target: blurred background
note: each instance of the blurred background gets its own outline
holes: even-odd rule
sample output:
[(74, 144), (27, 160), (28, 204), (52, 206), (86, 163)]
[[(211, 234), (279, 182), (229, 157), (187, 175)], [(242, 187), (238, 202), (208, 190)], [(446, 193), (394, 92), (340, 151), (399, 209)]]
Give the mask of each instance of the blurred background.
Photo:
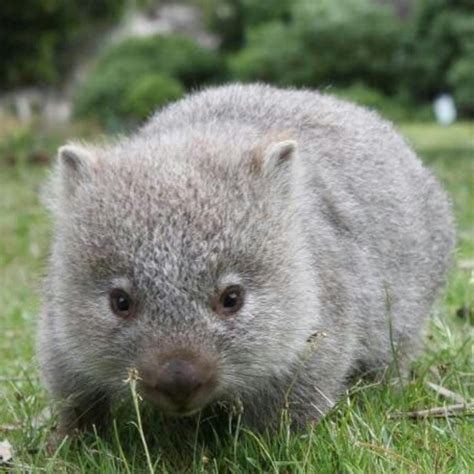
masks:
[(61, 127), (75, 121), (89, 122), (108, 132), (124, 131), (139, 124), (154, 110), (194, 89), (228, 81), (262, 81), (277, 85), (315, 88), (370, 106), (394, 121), (434, 121), (436, 117), (443, 123), (474, 118), (474, 0), (190, 0), (186, 1), (128, 0), (24, 0), (3, 2), (0, 11), (0, 114), (23, 125), (35, 121), (48, 128)]

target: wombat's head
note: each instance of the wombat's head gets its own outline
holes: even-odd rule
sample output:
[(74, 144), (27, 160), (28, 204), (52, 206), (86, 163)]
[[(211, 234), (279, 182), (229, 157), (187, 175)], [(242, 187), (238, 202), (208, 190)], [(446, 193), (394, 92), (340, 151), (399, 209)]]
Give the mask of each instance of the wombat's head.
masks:
[(296, 156), (294, 141), (281, 141), (250, 148), (217, 144), (209, 139), (172, 137), (151, 143), (143, 137), (108, 148), (91, 148), (70, 145), (60, 149), (50, 204), (55, 218), (55, 238), (48, 281), (53, 300), (44, 302), (56, 316), (55, 337), (68, 357), (67, 364), (99, 387), (117, 393), (123, 390), (128, 369), (138, 369), (142, 394), (167, 412), (181, 414), (192, 413), (214, 400), (238, 397), (249, 398), (268, 388), (274, 379), (287, 379), (303, 353), (317, 313), (312, 264), (302, 238), (302, 226), (293, 189)]

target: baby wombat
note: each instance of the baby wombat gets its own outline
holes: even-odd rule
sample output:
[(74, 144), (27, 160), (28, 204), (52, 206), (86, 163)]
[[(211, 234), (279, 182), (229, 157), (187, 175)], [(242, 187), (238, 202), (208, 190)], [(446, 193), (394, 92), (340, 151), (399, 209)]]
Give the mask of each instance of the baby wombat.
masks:
[(285, 406), (296, 426), (321, 418), (338, 399), (355, 373), (373, 372), (387, 367), (395, 356), (402, 370), (417, 351), (424, 323), (444, 281), (453, 248), (453, 222), (448, 201), (440, 186), (392, 126), (368, 110), (316, 92), (278, 89), (263, 85), (229, 85), (195, 93), (157, 113), (138, 133), (105, 146), (68, 145), (61, 148), (50, 188), (49, 204), (54, 218), (54, 238), (39, 330), (39, 357), (45, 382), (60, 407), (62, 431), (102, 420), (111, 402), (129, 392), (125, 379), (131, 368), (137, 372), (139, 393), (166, 413), (185, 416), (220, 402), (239, 401), (243, 420), (253, 426), (272, 426)]

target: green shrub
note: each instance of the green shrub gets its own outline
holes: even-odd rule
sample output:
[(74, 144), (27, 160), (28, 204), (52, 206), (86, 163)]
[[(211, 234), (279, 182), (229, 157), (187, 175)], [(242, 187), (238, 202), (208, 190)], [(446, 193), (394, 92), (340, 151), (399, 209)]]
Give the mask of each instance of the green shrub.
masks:
[(296, 0), (292, 5), (290, 21), (265, 23), (247, 30), (247, 46), (231, 57), (229, 63), (231, 73), (237, 78), (244, 81), (263, 80), (282, 85), (321, 87), (329, 85), (346, 86), (357, 80), (386, 92), (392, 92), (397, 82), (396, 55), (400, 40), (401, 26), (389, 9), (370, 0), (344, 0), (337, 2), (330, 0)]
[(399, 66), (403, 73), (401, 77), (401, 87), (406, 95), (419, 102), (432, 100), (441, 93), (450, 92), (454, 94), (461, 110), (465, 113), (472, 113), (472, 105), (469, 105), (468, 88), (472, 88), (472, 70), (467, 62), (473, 62), (474, 36), (474, 3), (469, 0), (459, 0), (455, 2), (448, 0), (425, 0), (419, 3), (419, 7), (409, 27), (400, 56)]
[(218, 79), (222, 74), (221, 60), (217, 54), (202, 47), (189, 38), (175, 34), (157, 35), (149, 37), (144, 37), (131, 38), (111, 48), (99, 59), (98, 70), (113, 66), (118, 62), (130, 64), (130, 67), (136, 68), (140, 71), (145, 69), (151, 72), (159, 72), (167, 74), (181, 81), (187, 88), (199, 86), (203, 83)]
[[(465, 117), (474, 116), (473, 70), (474, 58), (474, 3), (470, 0), (419, 0), (411, 17), (402, 23), (388, 6), (372, 0), (305, 0), (260, 2), (256, 5), (254, 0), (226, 0), (221, 5), (232, 5), (223, 13), (233, 11), (234, 17), (239, 19), (244, 36), (242, 49), (229, 55), (228, 64), (231, 77), (246, 82), (258, 80), (284, 86), (300, 86), (323, 89), (333, 87), (360, 91), (360, 86), (352, 89), (353, 84), (362, 84), (372, 92), (377, 91), (390, 98), (391, 105), (386, 110), (389, 117), (405, 116), (409, 119), (432, 119), (431, 105), (434, 98), (445, 91), (453, 94), (461, 116)], [(374, 98), (366, 95), (362, 99), (371, 103)], [(208, 3), (214, 3), (218, 0), (201, 0)]]
[[(107, 50), (99, 59), (95, 67), (77, 91), (74, 100), (73, 108), (76, 116), (95, 118), (108, 129), (116, 130), (135, 123), (148, 114), (148, 110), (179, 97), (184, 89), (190, 89), (217, 80), (222, 74), (221, 62), (217, 54), (201, 47), (188, 38), (175, 35), (157, 36), (129, 39)], [(153, 84), (161, 86), (161, 91), (152, 92)], [(131, 102), (131, 96), (140, 102), (135, 108)], [(150, 99), (149, 106), (145, 112), (145, 96)]]
[(248, 34), (248, 47), (244, 48), (234, 55), (230, 55), (228, 64), (231, 77), (244, 82), (259, 81), (267, 82), (283, 86), (312, 86), (312, 64), (308, 59), (300, 40), (292, 29), (280, 22), (271, 22), (250, 30)]
[(312, 84), (350, 85), (355, 81), (361, 81), (369, 86), (387, 93), (393, 93), (397, 80), (396, 58), (403, 27), (389, 7), (378, 4), (372, 0), (341, 0), (337, 2), (330, 0), (298, 0), (294, 6), (293, 15), (294, 27), (300, 36), (302, 48), (312, 66)]
[(181, 97), (184, 93), (184, 88), (181, 83), (174, 79), (161, 74), (148, 74), (150, 75), (141, 76), (135, 81), (131, 85), (121, 105), (121, 112), (126, 116), (132, 117), (138, 120), (144, 120), (158, 107), (162, 106)]
[(210, 31), (218, 35), (220, 39), (220, 46), (223, 51), (234, 51), (241, 48), (245, 41), (245, 35), (246, 29), (267, 22), (284, 20), (289, 20), (290, 16), (291, 6), (294, 0), (194, 0), (201, 8), (204, 14), (204, 20)]
[(450, 69), (448, 76), (448, 81), (451, 87), (458, 110), (461, 115), (466, 116), (474, 117), (474, 54), (471, 56), (464, 56), (454, 63)]

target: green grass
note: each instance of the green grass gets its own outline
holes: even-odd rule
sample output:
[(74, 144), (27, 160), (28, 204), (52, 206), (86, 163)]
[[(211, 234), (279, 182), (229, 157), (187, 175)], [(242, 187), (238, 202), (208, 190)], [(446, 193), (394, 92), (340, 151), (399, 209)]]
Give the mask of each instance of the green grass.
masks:
[[(66, 441), (54, 455), (46, 454), (45, 443), (52, 422), (42, 415), (47, 403), (46, 395), (38, 378), (34, 356), (35, 317), (38, 310), (41, 275), (44, 268), (50, 234), (48, 218), (39, 202), (38, 193), (46, 175), (46, 167), (37, 164), (32, 152), (51, 152), (67, 133), (43, 136), (26, 130), (0, 135), (0, 304), (0, 440), (8, 438), (14, 449), (14, 457), (9, 469), (19, 472), (149, 472), (151, 468), (161, 472), (302, 472), (441, 472), (466, 473), (474, 471), (474, 419), (467, 416), (425, 420), (391, 419), (389, 413), (439, 406), (449, 402), (425, 386), (427, 381), (435, 382), (469, 399), (473, 397), (474, 370), (472, 348), (472, 321), (456, 314), (472, 312), (474, 305), (474, 271), (465, 262), (474, 259), (474, 125), (467, 123), (445, 128), (434, 125), (402, 125), (401, 129), (428, 165), (432, 167), (452, 197), (458, 225), (459, 240), (456, 266), (452, 272), (446, 297), (435, 313), (429, 328), (425, 353), (414, 365), (415, 379), (400, 392), (388, 383), (358, 384), (319, 425), (300, 433), (290, 433), (283, 412), (280, 432), (275, 436), (250, 433), (234, 422), (216, 425), (204, 419), (192, 421), (187, 431), (174, 426), (137, 402), (138, 411), (132, 406), (120, 408), (115, 429), (104, 438), (92, 434), (74, 442)], [(144, 429), (138, 430), (138, 413)]]

